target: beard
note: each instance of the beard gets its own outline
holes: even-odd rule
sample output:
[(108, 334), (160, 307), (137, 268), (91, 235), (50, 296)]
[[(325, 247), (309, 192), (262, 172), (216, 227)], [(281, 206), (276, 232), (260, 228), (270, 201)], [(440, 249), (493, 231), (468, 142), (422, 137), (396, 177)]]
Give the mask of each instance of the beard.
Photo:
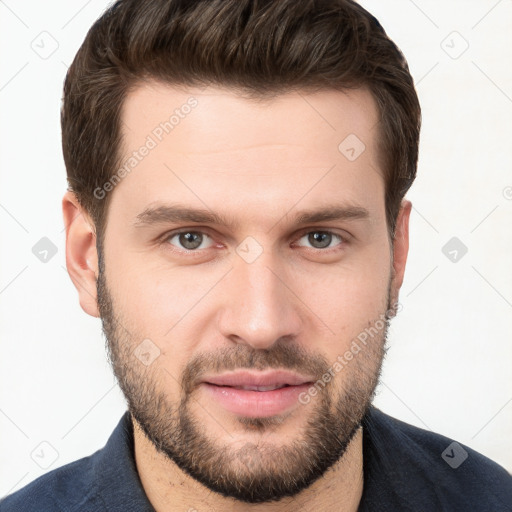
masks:
[[(292, 497), (310, 486), (343, 457), (371, 404), (380, 375), (389, 321), (387, 316), (383, 327), (359, 353), (340, 370), (342, 374), (327, 384), (300, 410), (294, 410), (292, 414), (307, 415), (307, 422), (290, 437), (277, 444), (262, 440), (240, 443), (233, 433), (233, 442), (216, 440), (205, 430), (204, 421), (197, 413), (209, 413), (196, 405), (195, 394), (203, 375), (239, 369), (286, 369), (317, 376), (319, 383), (334, 362), (310, 352), (286, 339), (280, 339), (269, 349), (255, 349), (244, 344), (200, 354), (190, 359), (179, 376), (172, 376), (168, 370), (157, 362), (147, 367), (134, 357), (133, 351), (143, 338), (134, 336), (123, 327), (120, 312), (115, 310), (112, 297), (107, 286), (101, 255), (97, 285), (98, 302), (110, 363), (127, 402), (129, 411), (158, 452), (163, 454), (183, 471), (212, 491), (245, 503), (260, 503), (277, 501), (285, 497)], [(286, 419), (285, 415), (259, 418), (237, 417), (238, 426), (251, 434), (277, 432)], [(173, 402), (164, 390), (170, 384), (179, 385), (180, 399)], [(344, 342), (339, 341), (343, 352), (348, 349)], [(386, 310), (390, 309), (389, 291)], [(376, 323), (369, 321), (367, 328)]]

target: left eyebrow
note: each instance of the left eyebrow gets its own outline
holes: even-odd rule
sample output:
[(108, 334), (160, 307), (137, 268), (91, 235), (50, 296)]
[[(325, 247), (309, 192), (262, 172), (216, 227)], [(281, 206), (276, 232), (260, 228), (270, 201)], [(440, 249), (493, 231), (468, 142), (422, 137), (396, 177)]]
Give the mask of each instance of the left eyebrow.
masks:
[[(147, 208), (136, 216), (135, 227), (141, 227), (152, 224), (167, 223), (176, 223), (187, 222), (220, 225), (227, 227), (234, 231), (239, 226), (238, 222), (228, 219), (221, 215), (210, 210), (190, 208), (180, 205), (164, 205)], [(352, 205), (346, 206), (332, 205), (328, 205), (319, 209), (303, 210), (296, 213), (293, 219), (293, 223), (300, 225), (339, 220), (367, 220), (370, 216), (369, 211), (364, 207)], [(287, 213), (282, 220), (288, 218)]]
[(365, 208), (358, 206), (350, 206), (344, 207), (334, 205), (315, 210), (305, 210), (298, 213), (295, 218), (295, 223), (300, 225), (304, 224), (324, 222), (336, 220), (367, 220), (370, 216), (369, 211)]

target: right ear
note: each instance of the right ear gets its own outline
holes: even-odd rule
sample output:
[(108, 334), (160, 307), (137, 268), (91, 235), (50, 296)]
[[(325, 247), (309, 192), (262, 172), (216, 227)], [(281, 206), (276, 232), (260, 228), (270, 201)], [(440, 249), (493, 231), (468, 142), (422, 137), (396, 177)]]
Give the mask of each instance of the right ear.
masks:
[(68, 273), (78, 292), (80, 304), (83, 310), (90, 315), (96, 317), (100, 317), (97, 301), (96, 283), (98, 275), (98, 258), (96, 246), (96, 234), (94, 224), (87, 213), (81, 206), (73, 192), (69, 191), (64, 195), (62, 203), (63, 215), (66, 233), (66, 264)]

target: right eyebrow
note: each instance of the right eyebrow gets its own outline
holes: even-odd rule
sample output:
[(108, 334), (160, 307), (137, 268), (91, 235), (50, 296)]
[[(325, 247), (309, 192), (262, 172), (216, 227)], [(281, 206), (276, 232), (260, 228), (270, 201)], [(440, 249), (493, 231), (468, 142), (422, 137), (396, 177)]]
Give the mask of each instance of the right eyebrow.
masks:
[(177, 204), (173, 205), (165, 205), (146, 208), (144, 211), (137, 215), (135, 225), (137, 227), (141, 227), (152, 224), (159, 223), (173, 223), (186, 222), (210, 224), (214, 224), (226, 226), (235, 231), (238, 223), (231, 221), (212, 211), (204, 209), (189, 208)]

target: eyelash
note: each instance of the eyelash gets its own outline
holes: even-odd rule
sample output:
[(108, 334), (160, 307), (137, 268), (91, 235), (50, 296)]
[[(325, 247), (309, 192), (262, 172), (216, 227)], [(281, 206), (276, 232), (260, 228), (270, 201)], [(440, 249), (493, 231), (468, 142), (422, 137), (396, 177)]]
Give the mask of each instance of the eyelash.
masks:
[[(325, 254), (338, 251), (348, 243), (347, 237), (341, 235), (333, 231), (326, 229), (317, 229), (313, 230), (309, 230), (301, 231), (297, 239), (298, 240), (309, 234), (316, 233), (322, 233), (332, 235), (333, 238), (337, 238), (339, 242), (335, 247), (319, 248), (300, 246), (311, 251), (317, 251)], [(176, 231), (172, 231), (165, 234), (162, 238), (162, 244), (170, 245), (178, 252), (191, 255), (194, 253), (198, 254), (210, 248), (202, 249), (191, 249), (179, 248), (170, 243), (171, 239), (181, 234), (188, 233), (192, 233), (205, 235), (213, 241), (213, 237), (206, 232), (199, 229), (183, 229)]]

